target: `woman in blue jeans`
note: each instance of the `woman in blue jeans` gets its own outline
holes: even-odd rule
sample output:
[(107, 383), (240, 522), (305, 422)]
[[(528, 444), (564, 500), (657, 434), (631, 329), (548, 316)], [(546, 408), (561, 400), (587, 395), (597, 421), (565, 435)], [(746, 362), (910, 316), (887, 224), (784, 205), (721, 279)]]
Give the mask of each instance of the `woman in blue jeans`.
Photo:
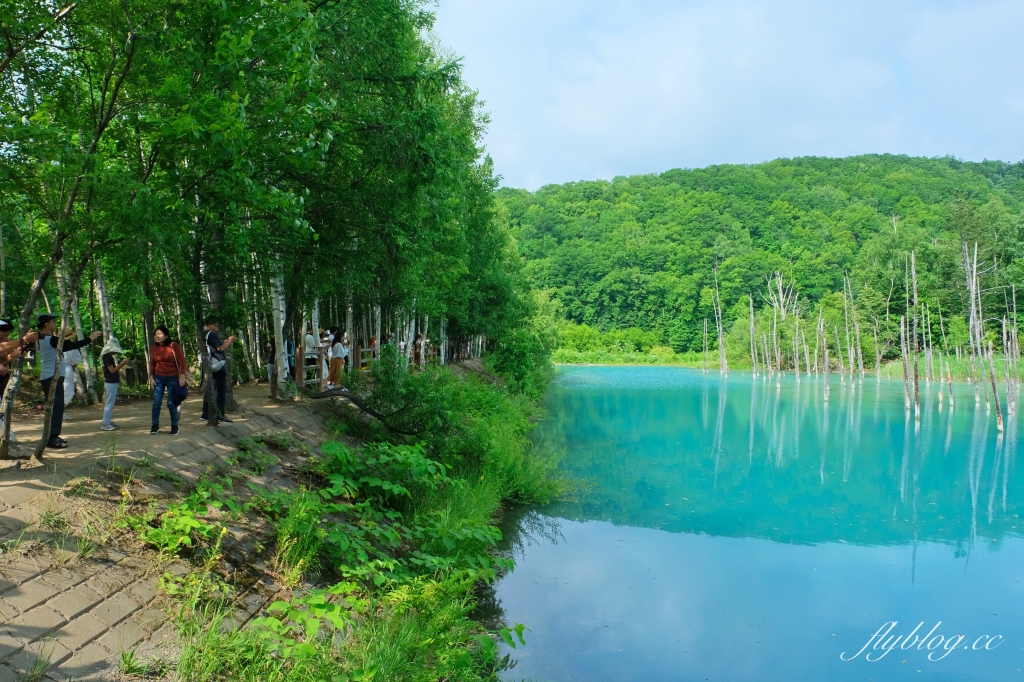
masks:
[(150, 350), (149, 383), (153, 396), (151, 435), (159, 433), (159, 420), (164, 394), (167, 393), (167, 405), (170, 415), (171, 427), (170, 436), (179, 436), (179, 407), (172, 399), (172, 388), (185, 384), (185, 373), (186, 363), (183, 351), (179, 344), (171, 340), (167, 326), (159, 325), (154, 332), (154, 342)]
[(124, 352), (116, 337), (111, 336), (101, 350), (101, 361), (103, 370), (105, 393), (105, 405), (103, 413), (103, 419), (100, 429), (107, 431), (112, 431), (120, 428), (112, 420), (113, 410), (115, 406), (120, 380), (120, 372), (129, 362), (129, 358), (122, 358), (119, 363), (116, 356)]

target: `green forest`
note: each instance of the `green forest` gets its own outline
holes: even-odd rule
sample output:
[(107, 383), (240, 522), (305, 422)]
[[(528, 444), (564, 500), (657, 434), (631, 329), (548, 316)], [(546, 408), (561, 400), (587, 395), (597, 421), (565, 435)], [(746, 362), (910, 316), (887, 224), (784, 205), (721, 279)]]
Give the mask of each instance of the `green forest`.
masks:
[(908, 266), (911, 254), (915, 256), (919, 301), (931, 314), (927, 324), (937, 346), (953, 352), (966, 344), (970, 302), (964, 268), (963, 247), (977, 248), (984, 314), (997, 348), (1002, 344), (998, 320), (1014, 313), (1014, 285), (1024, 282), (1024, 224), (1020, 221), (1024, 191), (1024, 165), (992, 161), (969, 163), (950, 158), (917, 158), (889, 155), (867, 155), (842, 159), (816, 158), (782, 159), (748, 166), (728, 165), (543, 187), (535, 192), (504, 188), (496, 192), (518, 242), (528, 279), (561, 318), (561, 346), (555, 358), (622, 358), (640, 352), (651, 362), (676, 353), (693, 361), (704, 348), (704, 322), (709, 321), (710, 346), (715, 346), (714, 316), (716, 276), (729, 355), (738, 363), (750, 362), (748, 321), (751, 296), (759, 330), (768, 309), (768, 279), (778, 272), (795, 297), (794, 308), (812, 324), (820, 312), (827, 320), (828, 341), (835, 352), (834, 324), (842, 331), (845, 274), (863, 331), (865, 354), (874, 365), (872, 333), (875, 323), (885, 359), (898, 351), (898, 319), (912, 295)]
[(427, 37), (434, 16), (421, 3), (392, 0), (304, 3), (153, 0), (129, 5), (105, 1), (59, 7), (33, 2), (6, 2), (0, 12), (8, 51), (0, 64), (0, 231), (3, 247), (2, 312), (28, 328), (39, 311), (55, 311), (75, 326), (115, 333), (133, 355), (143, 356), (154, 325), (165, 323), (189, 349), (199, 352), (203, 318), (215, 310), (224, 328), (240, 334), (238, 373), (260, 374), (265, 341), (274, 338), (274, 312), (286, 333), (298, 334), (302, 321), (341, 326), (367, 345), (370, 336), (405, 338), (411, 326), (454, 348), (481, 335), (498, 351), (515, 335), (519, 361), (534, 302), (524, 285), (512, 237), (495, 209), (493, 169), (480, 144), (486, 116), (461, 74), (460, 63)]
[[(3, 435), (0, 459), (24, 458), (3, 471), (57, 471), (62, 404), (42, 386), (41, 362), (63, 371), (61, 346), (76, 336), (83, 344), (81, 401), (97, 407), (105, 381), (98, 352), (104, 341), (121, 340), (114, 353), (128, 362), (120, 399), (155, 400), (149, 463), (174, 456), (165, 447), (180, 432), (174, 415), (206, 401), (203, 430), (219, 427), (216, 378), (228, 374), (227, 390), (263, 379), (275, 364), (274, 399), (309, 401), (301, 341), (323, 329), (349, 335), (359, 372), (348, 371), (338, 393), (363, 406), (360, 419), (340, 410), (330, 433), (339, 440), (313, 452), (291, 490), (260, 489), (246, 502), (231, 488), (246, 469), (238, 465), (190, 484), (176, 479), (174, 497), (156, 502), (134, 489), (141, 469), (126, 470), (113, 515), (93, 519), (111, 537), (131, 535), (166, 560), (189, 562), (188, 573), (160, 583), (182, 644), (176, 660), (138, 663), (132, 650), (119, 654), (122, 673), (188, 680), (495, 680), (504, 663), (495, 644), (524, 632), (473, 612), (488, 583), (513, 564), (494, 555), (501, 509), (512, 502), (546, 501), (563, 489), (547, 460), (535, 455), (527, 438), (548, 373), (553, 336), (526, 281), (514, 239), (493, 193), (498, 184), (481, 142), (487, 118), (457, 59), (434, 39), (432, 6), (417, 0), (155, 0), (60, 3), (13, 0), (0, 4), (0, 318)], [(238, 628), (231, 597), (238, 593), (221, 554), (223, 507), (238, 517), (265, 519), (274, 537), (253, 549), (249, 567), (265, 560), (276, 573), (252, 578), (277, 582), (279, 608)], [(165, 352), (178, 376), (165, 372), (171, 433), (156, 423), (162, 394), (152, 389), (156, 352)], [(11, 447), (11, 432), (34, 420), (43, 426), (31, 457)], [(446, 365), (483, 356), (476, 370), (455, 374)], [(196, 397), (175, 403), (192, 370)], [(204, 332), (213, 323), (228, 340), (216, 347)], [(37, 334), (48, 332), (57, 354), (46, 356)], [(0, 562), (19, 549), (18, 539), (0, 546)], [(31, 674), (39, 680), (51, 661), (38, 659)], [(253, 459), (241, 442), (234, 463)], [(174, 343), (183, 346), (187, 367), (179, 367)], [(112, 437), (105, 458), (116, 461), (117, 441)], [(0, 659), (0, 678), (8, 674), (7, 648)]]

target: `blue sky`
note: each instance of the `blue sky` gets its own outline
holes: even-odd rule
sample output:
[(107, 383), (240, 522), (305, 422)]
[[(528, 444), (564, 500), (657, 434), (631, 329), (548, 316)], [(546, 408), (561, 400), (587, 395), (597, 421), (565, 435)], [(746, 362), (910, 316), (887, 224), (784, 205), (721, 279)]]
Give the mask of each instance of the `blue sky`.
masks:
[(485, 142), (505, 185), (535, 189), (544, 184), (728, 163), (752, 163), (776, 158), (808, 155), (839, 156), (880, 152), (1016, 161), (1024, 157), (1024, 1), (765, 1), (722, 0), (694, 2), (595, 0), (440, 0), (434, 34), (447, 49), (463, 58), (466, 81), (479, 91), (491, 120)]

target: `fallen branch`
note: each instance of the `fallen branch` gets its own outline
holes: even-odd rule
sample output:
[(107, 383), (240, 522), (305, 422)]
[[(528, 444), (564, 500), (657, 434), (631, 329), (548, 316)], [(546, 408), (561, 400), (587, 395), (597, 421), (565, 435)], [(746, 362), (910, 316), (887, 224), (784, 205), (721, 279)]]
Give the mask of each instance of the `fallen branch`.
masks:
[(335, 388), (319, 392), (310, 396), (314, 400), (330, 398), (344, 398), (350, 402), (363, 412), (375, 418), (386, 428), (390, 431), (397, 434), (409, 436), (416, 436), (420, 434), (402, 430), (388, 424), (390, 417), (381, 413), (367, 405), (363, 400), (357, 397), (345, 388)]

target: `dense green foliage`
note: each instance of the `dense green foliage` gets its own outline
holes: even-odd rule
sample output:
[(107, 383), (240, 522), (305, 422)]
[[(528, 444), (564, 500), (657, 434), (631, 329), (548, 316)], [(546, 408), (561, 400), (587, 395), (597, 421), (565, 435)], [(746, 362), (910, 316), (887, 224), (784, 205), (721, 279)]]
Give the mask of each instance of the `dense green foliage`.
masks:
[[(905, 262), (912, 250), (916, 255), (920, 298), (931, 305), (936, 338), (942, 333), (937, 314), (965, 316), (968, 300), (962, 266), (962, 244), (979, 244), (979, 262), (996, 264), (982, 275), (987, 316), (1000, 317), (1012, 304), (1006, 284), (1024, 284), (1024, 244), (1021, 215), (1024, 198), (1024, 165), (998, 162), (968, 163), (949, 158), (931, 159), (871, 155), (841, 159), (811, 158), (785, 159), (749, 166), (724, 166), (544, 187), (535, 192), (502, 188), (498, 194), (509, 215), (533, 286), (546, 291), (561, 305), (565, 318), (601, 331), (636, 329), (654, 334), (641, 344), (669, 346), (676, 351), (702, 351), (704, 320), (708, 318), (714, 345), (714, 317), (711, 304), (716, 266), (727, 332), (736, 320), (747, 320), (750, 294), (759, 313), (765, 306), (766, 277), (779, 270), (794, 285), (804, 312), (824, 304), (831, 319), (842, 312), (843, 273), (849, 271), (863, 326), (870, 328), (877, 317), (881, 335), (892, 347), (892, 316), (902, 313), (905, 295)], [(571, 330), (562, 343), (579, 346), (580, 330)], [(748, 336), (735, 339), (735, 354), (744, 354)], [(606, 345), (594, 337), (589, 351)], [(865, 354), (874, 357), (865, 338)]]
[[(359, 435), (358, 447), (338, 440), (324, 443), (302, 472), (305, 487), (275, 492), (260, 488), (244, 501), (236, 498), (239, 476), (264, 470), (276, 460), (273, 451), (298, 446), (291, 435), (269, 434), (240, 442), (240, 452), (222, 472), (209, 472), (183, 502), (157, 516), (151, 508), (140, 518), (126, 517), (141, 538), (170, 556), (187, 549), (206, 558), (199, 570), (183, 578), (164, 577), (164, 590), (179, 599), (179, 623), (187, 642), (176, 672), (182, 680), (493, 680), (502, 666), (493, 635), (522, 643), (523, 626), (488, 631), (472, 617), (479, 587), (513, 566), (512, 560), (493, 554), (501, 535), (496, 523), (505, 502), (547, 503), (562, 491), (553, 459), (535, 450), (528, 437), (537, 404), (501, 385), (439, 368), (410, 374), (402, 356), (388, 349), (373, 369), (373, 382), (354, 382), (353, 390), (383, 415), (412, 414), (400, 421), (368, 419), (343, 409), (337, 434)], [(263, 516), (275, 531), (271, 571), (295, 591), (241, 630), (221, 625), (224, 597), (232, 592), (215, 573), (222, 533), (211, 515), (213, 509)], [(408, 433), (395, 432), (397, 423)]]
[[(272, 330), (272, 281), (280, 276), (285, 300), (284, 326), (298, 335), (299, 321), (313, 317), (317, 299), (321, 326), (340, 325), (368, 345), (370, 335), (405, 336), (410, 319), (438, 345), (443, 321), (450, 348), (472, 337), (529, 339), (535, 305), (522, 280), (516, 246), (492, 195), (496, 180), (479, 142), (486, 119), (456, 60), (428, 37), (434, 16), (419, 0), (271, 1), (149, 0), (127, 4), (106, 0), (77, 5), (54, 22), (59, 5), (16, 0), (0, 7), (0, 18), (13, 43), (26, 48), (0, 70), (0, 217), (7, 264), (2, 279), (8, 315), (79, 306), (85, 327), (99, 328), (103, 314), (112, 318), (106, 334), (116, 334), (130, 353), (141, 359), (153, 326), (163, 322), (194, 351), (201, 320), (214, 308), (224, 329), (246, 333), (251, 365), (257, 365)], [(58, 296), (52, 277), (59, 269), (69, 281), (67, 296)]]

